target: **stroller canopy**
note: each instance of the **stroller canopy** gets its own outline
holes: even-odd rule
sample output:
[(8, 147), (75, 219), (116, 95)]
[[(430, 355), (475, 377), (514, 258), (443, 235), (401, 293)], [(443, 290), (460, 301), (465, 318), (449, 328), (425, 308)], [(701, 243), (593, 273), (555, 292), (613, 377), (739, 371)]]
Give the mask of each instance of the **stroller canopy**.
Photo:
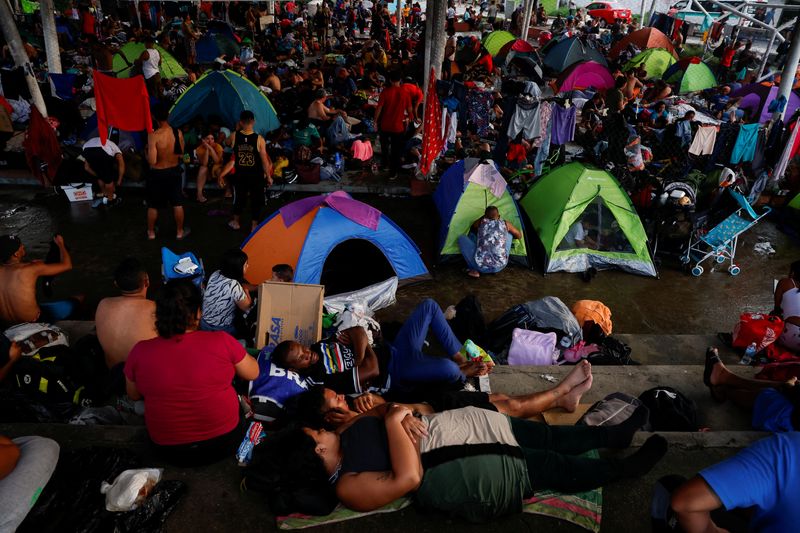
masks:
[(246, 109), (252, 111), (256, 117), (255, 130), (263, 135), (278, 128), (280, 124), (273, 106), (267, 97), (251, 82), (237, 73), (227, 70), (225, 71), (209, 71), (188, 88), (177, 100), (170, 111), (169, 122), (175, 126), (181, 126), (199, 115), (205, 118), (211, 115), (218, 115), (223, 121), (225, 126), (234, 130), (241, 112)]
[(482, 162), (476, 158), (469, 158), (455, 163), (444, 173), (433, 197), (440, 217), (439, 246), (440, 260), (461, 256), (457, 241), (458, 237), (468, 233), (473, 222), (483, 216), (487, 207), (494, 206), (498, 208), (501, 218), (510, 222), (523, 232), (523, 239), (513, 241), (510, 259), (522, 265), (528, 265), (524, 228), (519, 209), (495, 163), (490, 160)]
[(595, 167), (576, 163), (568, 163), (539, 178), (519, 203), (528, 216), (542, 243), (546, 254), (545, 272), (582, 272), (591, 267), (601, 269), (618, 268), (627, 272), (649, 276), (657, 276), (647, 244), (647, 237), (641, 222), (627, 194), (611, 174)]
[[(127, 78), (131, 76), (131, 71), (135, 62), (145, 50), (144, 43), (130, 42), (120, 48), (113, 58), (113, 69), (118, 78)], [(159, 52), (161, 59), (160, 73), (162, 77), (167, 79), (180, 78), (184, 78), (188, 76), (186, 72), (178, 61), (167, 51), (159, 45), (155, 45), (155, 49)]]

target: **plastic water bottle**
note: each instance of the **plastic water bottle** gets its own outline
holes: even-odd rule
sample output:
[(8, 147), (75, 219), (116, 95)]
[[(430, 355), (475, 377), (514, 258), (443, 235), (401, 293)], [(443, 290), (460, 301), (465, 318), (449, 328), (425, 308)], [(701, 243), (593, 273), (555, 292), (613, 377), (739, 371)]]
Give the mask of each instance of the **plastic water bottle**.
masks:
[(757, 352), (757, 344), (754, 342), (749, 345), (745, 351), (744, 355), (740, 361), (740, 365), (751, 365), (752, 362)]

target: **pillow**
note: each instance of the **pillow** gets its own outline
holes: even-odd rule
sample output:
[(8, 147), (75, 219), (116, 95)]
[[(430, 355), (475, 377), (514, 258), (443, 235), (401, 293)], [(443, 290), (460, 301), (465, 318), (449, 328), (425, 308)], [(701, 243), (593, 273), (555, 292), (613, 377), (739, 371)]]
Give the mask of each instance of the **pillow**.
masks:
[(255, 419), (266, 422), (273, 422), (283, 414), (284, 405), (287, 400), (308, 390), (309, 385), (305, 378), (296, 372), (282, 368), (271, 362), (271, 352), (274, 346), (270, 346), (262, 349), (257, 358), (260, 371), (259, 376), (250, 383), (249, 392)]

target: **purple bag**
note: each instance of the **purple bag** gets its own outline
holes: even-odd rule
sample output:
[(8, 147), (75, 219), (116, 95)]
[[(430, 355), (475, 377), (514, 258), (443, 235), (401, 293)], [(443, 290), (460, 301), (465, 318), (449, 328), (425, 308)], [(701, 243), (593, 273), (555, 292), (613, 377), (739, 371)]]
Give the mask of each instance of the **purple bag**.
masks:
[(508, 365), (532, 365), (539, 366), (552, 365), (556, 363), (559, 353), (556, 349), (557, 336), (555, 332), (545, 333), (517, 328), (512, 331), (512, 340), (508, 354)]

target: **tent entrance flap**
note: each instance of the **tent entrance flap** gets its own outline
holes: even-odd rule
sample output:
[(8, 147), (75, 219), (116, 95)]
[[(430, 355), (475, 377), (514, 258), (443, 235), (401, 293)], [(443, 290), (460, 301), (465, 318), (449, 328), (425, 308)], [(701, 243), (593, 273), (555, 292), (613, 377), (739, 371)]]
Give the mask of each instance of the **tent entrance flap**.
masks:
[(621, 227), (601, 196), (597, 196), (585, 208), (578, 219), (572, 224), (557, 248), (558, 251), (586, 248), (599, 251), (632, 254), (636, 252)]
[(365, 239), (348, 239), (335, 246), (328, 255), (324, 263), (320, 283), (325, 286), (325, 293), (332, 295), (358, 290), (398, 275), (384, 254), (377, 246)]

